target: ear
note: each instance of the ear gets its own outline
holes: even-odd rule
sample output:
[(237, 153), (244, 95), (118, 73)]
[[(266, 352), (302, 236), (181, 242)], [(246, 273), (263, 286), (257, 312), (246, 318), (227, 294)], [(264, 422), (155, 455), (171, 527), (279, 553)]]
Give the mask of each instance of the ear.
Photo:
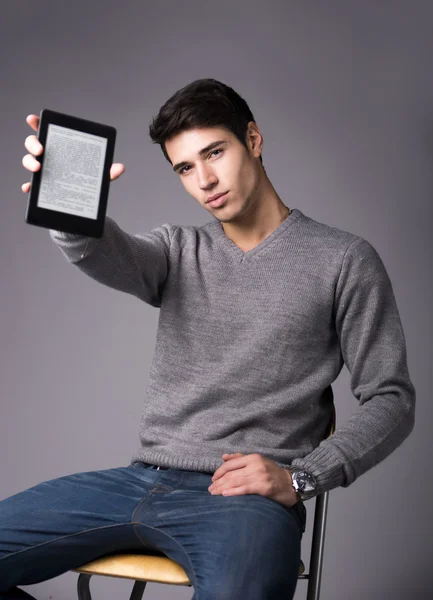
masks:
[(248, 124), (246, 139), (247, 144), (250, 151), (253, 156), (258, 158), (262, 154), (263, 146), (263, 138), (259, 129), (256, 123), (251, 120)]

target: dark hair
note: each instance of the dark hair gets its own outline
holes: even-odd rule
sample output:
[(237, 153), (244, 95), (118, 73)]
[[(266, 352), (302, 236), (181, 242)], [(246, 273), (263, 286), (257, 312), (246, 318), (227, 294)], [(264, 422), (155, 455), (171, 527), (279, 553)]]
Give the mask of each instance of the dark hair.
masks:
[[(182, 88), (169, 98), (161, 108), (149, 127), (149, 132), (152, 142), (160, 145), (166, 159), (171, 163), (165, 148), (165, 142), (177, 134), (190, 129), (204, 127), (221, 126), (232, 132), (247, 149), (246, 136), (249, 121), (255, 122), (254, 116), (245, 100), (231, 88), (218, 80), (208, 78), (195, 80)], [(260, 159), (263, 166), (262, 155)]]

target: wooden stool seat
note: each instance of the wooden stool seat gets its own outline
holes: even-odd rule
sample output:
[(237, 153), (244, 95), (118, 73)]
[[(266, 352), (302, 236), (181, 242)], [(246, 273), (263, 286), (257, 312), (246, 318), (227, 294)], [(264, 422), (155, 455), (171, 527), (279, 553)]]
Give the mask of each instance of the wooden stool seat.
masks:
[[(99, 558), (71, 571), (92, 575), (99, 575), (117, 577), (139, 581), (154, 582), (177, 585), (192, 585), (185, 571), (181, 565), (168, 557), (149, 554), (138, 554), (129, 553), (125, 554), (115, 554)], [(306, 570), (301, 559), (299, 570), (299, 576)]]
[(73, 570), (75, 572), (94, 575), (101, 575), (131, 579), (138, 581), (147, 581), (178, 585), (192, 585), (185, 571), (181, 565), (168, 557), (148, 554), (124, 553), (126, 554), (115, 554), (99, 558)]

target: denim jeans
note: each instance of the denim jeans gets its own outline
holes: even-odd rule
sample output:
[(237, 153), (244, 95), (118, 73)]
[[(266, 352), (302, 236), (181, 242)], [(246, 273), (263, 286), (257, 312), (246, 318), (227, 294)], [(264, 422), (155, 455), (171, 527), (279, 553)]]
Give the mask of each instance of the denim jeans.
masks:
[(306, 510), (302, 501), (289, 508), (267, 497), (255, 494), (233, 496), (211, 495), (207, 488), (211, 483), (212, 474), (167, 468), (158, 469), (147, 463), (138, 462), (131, 465), (104, 470), (75, 473), (43, 482), (0, 501), (0, 600), (34, 598), (16, 586), (31, 585), (51, 579), (101, 556), (121, 552), (161, 553), (181, 564), (191, 581), (194, 591), (193, 600), (291, 600), (297, 584), (302, 534), (305, 530)]

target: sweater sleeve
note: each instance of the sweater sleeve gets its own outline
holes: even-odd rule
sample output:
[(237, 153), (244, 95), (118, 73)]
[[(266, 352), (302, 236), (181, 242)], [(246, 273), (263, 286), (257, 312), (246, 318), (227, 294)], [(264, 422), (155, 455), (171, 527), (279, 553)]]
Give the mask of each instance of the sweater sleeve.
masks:
[(408, 373), (405, 339), (392, 285), (384, 265), (376, 250), (369, 242), (357, 236), (347, 249), (343, 258), (334, 298), (334, 310), (335, 326), (341, 349), (342, 356), (351, 376), (350, 388), (358, 403), (356, 410), (344, 425), (336, 428), (334, 434), (320, 443), (314, 450), (304, 457), (294, 459), (291, 463), (313, 473), (318, 481), (315, 496), (339, 486), (347, 487), (361, 475), (382, 461), (402, 443), (414, 428), (415, 400), (415, 390)]
[(99, 238), (95, 238), (53, 230), (49, 230), (51, 238), (63, 253), (67, 261), (75, 265), (90, 277), (103, 284), (115, 289), (135, 296), (152, 306), (160, 308), (162, 295), (168, 272), (170, 244), (173, 225), (167, 224), (159, 226), (146, 233), (132, 235), (127, 233), (120, 228), (114, 220), (106, 215), (103, 236)]

